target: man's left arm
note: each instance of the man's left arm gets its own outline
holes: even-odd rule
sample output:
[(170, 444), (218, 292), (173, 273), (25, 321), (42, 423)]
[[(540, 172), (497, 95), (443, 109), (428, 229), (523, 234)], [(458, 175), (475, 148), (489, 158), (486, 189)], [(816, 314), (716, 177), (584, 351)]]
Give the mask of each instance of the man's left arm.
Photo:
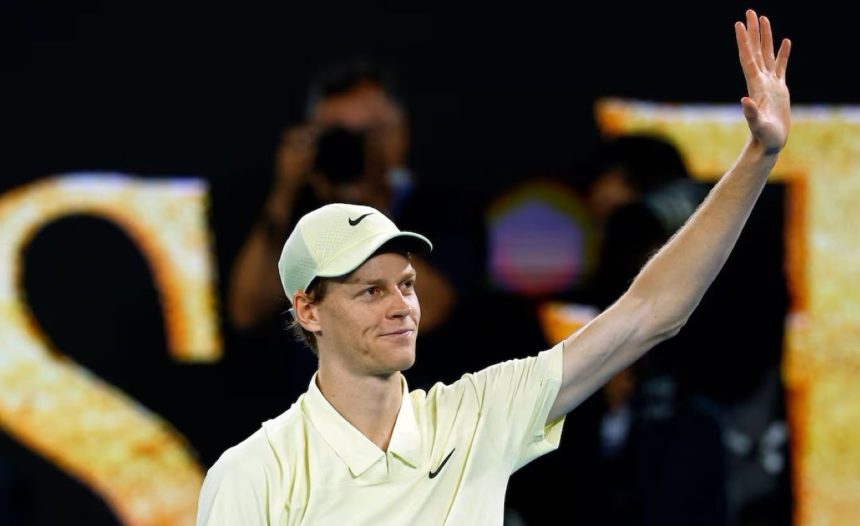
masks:
[(646, 264), (622, 297), (589, 324), (567, 338), (564, 342), (562, 386), (548, 417), (550, 421), (569, 412), (620, 370), (632, 363), (657, 343), (675, 335), (683, 326), (724, 264), (736, 242), (745, 223), (787, 138), (790, 120), (790, 101), (784, 78), (791, 42), (784, 40), (775, 58), (769, 21), (751, 10), (746, 12), (746, 25), (737, 21), (735, 28), (740, 59), (749, 94), (741, 100), (744, 115), (750, 128), (750, 136), (734, 165), (711, 191), (699, 209), (663, 248)]

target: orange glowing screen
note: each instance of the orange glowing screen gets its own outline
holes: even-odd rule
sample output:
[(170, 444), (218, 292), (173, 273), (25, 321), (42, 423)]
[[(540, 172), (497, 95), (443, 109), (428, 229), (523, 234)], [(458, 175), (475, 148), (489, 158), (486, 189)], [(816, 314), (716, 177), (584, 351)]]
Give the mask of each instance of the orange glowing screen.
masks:
[(53, 349), (32, 316), (21, 289), (22, 252), (35, 233), (47, 223), (70, 214), (89, 214), (114, 222), (127, 232), (150, 264), (161, 296), (170, 352), (175, 359), (185, 361), (214, 361), (220, 357), (221, 344), (217, 330), (213, 267), (208, 230), (205, 223), (206, 187), (200, 180), (147, 181), (118, 176), (71, 176), (46, 179), (0, 195), (0, 423), (6, 432), (100, 494), (125, 525), (193, 524), (202, 471), (185, 439), (165, 421), (116, 388), (62, 355), (62, 349)]

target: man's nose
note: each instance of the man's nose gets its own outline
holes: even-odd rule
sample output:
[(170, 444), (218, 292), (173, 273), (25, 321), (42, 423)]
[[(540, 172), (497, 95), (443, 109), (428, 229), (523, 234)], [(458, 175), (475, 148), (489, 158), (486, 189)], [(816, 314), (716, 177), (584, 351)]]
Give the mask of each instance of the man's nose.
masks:
[(408, 316), (412, 309), (412, 305), (408, 302), (403, 293), (399, 290), (391, 294), (391, 304), (389, 307), (389, 316), (392, 318), (400, 318)]

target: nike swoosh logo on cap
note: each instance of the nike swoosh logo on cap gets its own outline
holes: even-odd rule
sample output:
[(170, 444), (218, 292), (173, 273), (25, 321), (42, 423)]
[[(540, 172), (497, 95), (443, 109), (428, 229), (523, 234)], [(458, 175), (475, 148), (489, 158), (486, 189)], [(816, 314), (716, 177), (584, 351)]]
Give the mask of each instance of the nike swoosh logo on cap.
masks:
[(363, 219), (370, 215), (372, 215), (372, 211), (371, 213), (367, 213), (358, 217), (359, 218), (353, 219), (349, 218), (348, 221), (351, 226), (355, 226), (359, 224)]
[(455, 450), (457, 448), (453, 448), (455, 449), (452, 449), (439, 466), (435, 471), (430, 471), (429, 474), (429, 478), (431, 479), (435, 478), (442, 469), (446, 464)]

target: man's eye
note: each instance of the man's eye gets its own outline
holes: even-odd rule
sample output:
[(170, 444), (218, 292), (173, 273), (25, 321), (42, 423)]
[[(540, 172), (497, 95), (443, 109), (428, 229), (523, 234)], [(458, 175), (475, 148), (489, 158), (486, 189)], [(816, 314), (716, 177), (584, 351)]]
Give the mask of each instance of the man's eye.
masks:
[(376, 287), (370, 287), (364, 290), (364, 294), (371, 296), (378, 294), (378, 288)]
[(402, 285), (403, 287), (409, 290), (413, 289), (415, 284), (414, 280), (406, 280), (408, 281), (404, 281)]

